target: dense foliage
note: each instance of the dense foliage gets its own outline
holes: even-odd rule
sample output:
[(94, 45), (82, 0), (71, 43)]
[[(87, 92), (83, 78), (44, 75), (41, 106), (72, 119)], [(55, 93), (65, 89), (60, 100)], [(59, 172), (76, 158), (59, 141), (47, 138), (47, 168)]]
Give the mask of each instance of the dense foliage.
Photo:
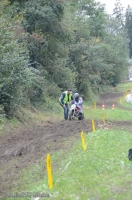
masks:
[(125, 27), (127, 31), (129, 40), (129, 46), (130, 54), (130, 58), (132, 58), (132, 9), (129, 5), (126, 11), (126, 18)]
[[(131, 38), (131, 32), (129, 27), (132, 26), (131, 21), (126, 19), (126, 25), (122, 26), (123, 21), (121, 17), (118, 15), (111, 17), (105, 13), (103, 5), (93, 0), (71, 0), (67, 1), (61, 0), (2, 0), (0, 3), (1, 18), (0, 19), (0, 37), (2, 38), (0, 42), (0, 72), (0, 104), (7, 116), (15, 115), (15, 109), (17, 109), (19, 104), (24, 106), (28, 103), (35, 105), (37, 101), (46, 104), (46, 98), (53, 98), (58, 101), (61, 91), (65, 90), (70, 87), (75, 91), (80, 92), (83, 97), (88, 100), (94, 98), (95, 94), (99, 93), (107, 86), (116, 86), (121, 80), (126, 71), (126, 62), (128, 55), (128, 44), (127, 33), (128, 28), (129, 38)], [(115, 8), (115, 15), (117, 10), (120, 10)]]

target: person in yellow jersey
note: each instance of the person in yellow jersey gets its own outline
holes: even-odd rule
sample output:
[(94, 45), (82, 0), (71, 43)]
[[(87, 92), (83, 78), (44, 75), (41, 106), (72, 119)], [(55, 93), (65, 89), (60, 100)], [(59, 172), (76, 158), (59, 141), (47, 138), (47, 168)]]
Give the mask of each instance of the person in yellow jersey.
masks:
[(72, 90), (71, 89), (67, 89), (69, 90), (65, 91), (62, 93), (60, 98), (59, 99), (60, 104), (64, 110), (64, 119), (67, 120), (68, 118), (69, 108), (69, 104), (71, 101), (72, 99), (73, 101)]

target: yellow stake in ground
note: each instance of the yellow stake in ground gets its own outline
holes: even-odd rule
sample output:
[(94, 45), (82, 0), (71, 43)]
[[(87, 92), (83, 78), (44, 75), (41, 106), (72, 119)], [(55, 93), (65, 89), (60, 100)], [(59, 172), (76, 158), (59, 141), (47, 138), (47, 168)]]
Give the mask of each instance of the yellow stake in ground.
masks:
[(48, 184), (50, 189), (53, 187), (52, 174), (52, 170), (51, 163), (50, 154), (48, 154), (46, 159), (47, 167), (48, 180)]
[(85, 132), (81, 131), (81, 136), (83, 149), (86, 150), (86, 146), (84, 137), (84, 133)]
[(96, 102), (94, 102), (94, 109), (96, 109)]
[(102, 114), (102, 120), (104, 123), (105, 124), (106, 124), (104, 116), (104, 114)]
[(95, 126), (93, 118), (92, 120), (92, 129), (94, 133), (95, 131)]

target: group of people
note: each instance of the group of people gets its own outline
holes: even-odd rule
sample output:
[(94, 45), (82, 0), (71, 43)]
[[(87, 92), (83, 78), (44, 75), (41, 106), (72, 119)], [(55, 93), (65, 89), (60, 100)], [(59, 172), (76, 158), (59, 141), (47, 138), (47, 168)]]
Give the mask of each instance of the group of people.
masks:
[(69, 108), (69, 104), (74, 104), (72, 103), (76, 104), (76, 106), (80, 107), (82, 111), (82, 107), (83, 101), (82, 97), (80, 97), (79, 93), (74, 93), (74, 94), (73, 96), (72, 91), (71, 89), (67, 89), (69, 90), (65, 91), (62, 93), (60, 98), (59, 99), (60, 104), (64, 110), (64, 119), (67, 120), (68, 118)]

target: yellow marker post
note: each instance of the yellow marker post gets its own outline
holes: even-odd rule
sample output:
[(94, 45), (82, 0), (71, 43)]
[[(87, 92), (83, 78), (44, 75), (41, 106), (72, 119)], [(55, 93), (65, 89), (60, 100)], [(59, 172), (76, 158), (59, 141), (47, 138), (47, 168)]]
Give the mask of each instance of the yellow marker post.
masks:
[(126, 95), (124, 92), (124, 97), (125, 99)]
[(104, 123), (105, 124), (106, 124), (104, 116), (104, 114), (102, 114), (102, 120)]
[(96, 109), (96, 102), (94, 102), (94, 109)]
[(50, 154), (48, 154), (46, 159), (47, 167), (48, 180), (48, 184), (50, 189), (53, 187), (52, 174), (52, 170), (51, 163)]
[(120, 103), (122, 103), (122, 98), (120, 98)]
[(86, 150), (86, 146), (84, 137), (84, 133), (85, 132), (81, 131), (81, 136), (82, 142), (83, 150)]
[(95, 126), (93, 118), (92, 121), (92, 131), (95, 132)]

